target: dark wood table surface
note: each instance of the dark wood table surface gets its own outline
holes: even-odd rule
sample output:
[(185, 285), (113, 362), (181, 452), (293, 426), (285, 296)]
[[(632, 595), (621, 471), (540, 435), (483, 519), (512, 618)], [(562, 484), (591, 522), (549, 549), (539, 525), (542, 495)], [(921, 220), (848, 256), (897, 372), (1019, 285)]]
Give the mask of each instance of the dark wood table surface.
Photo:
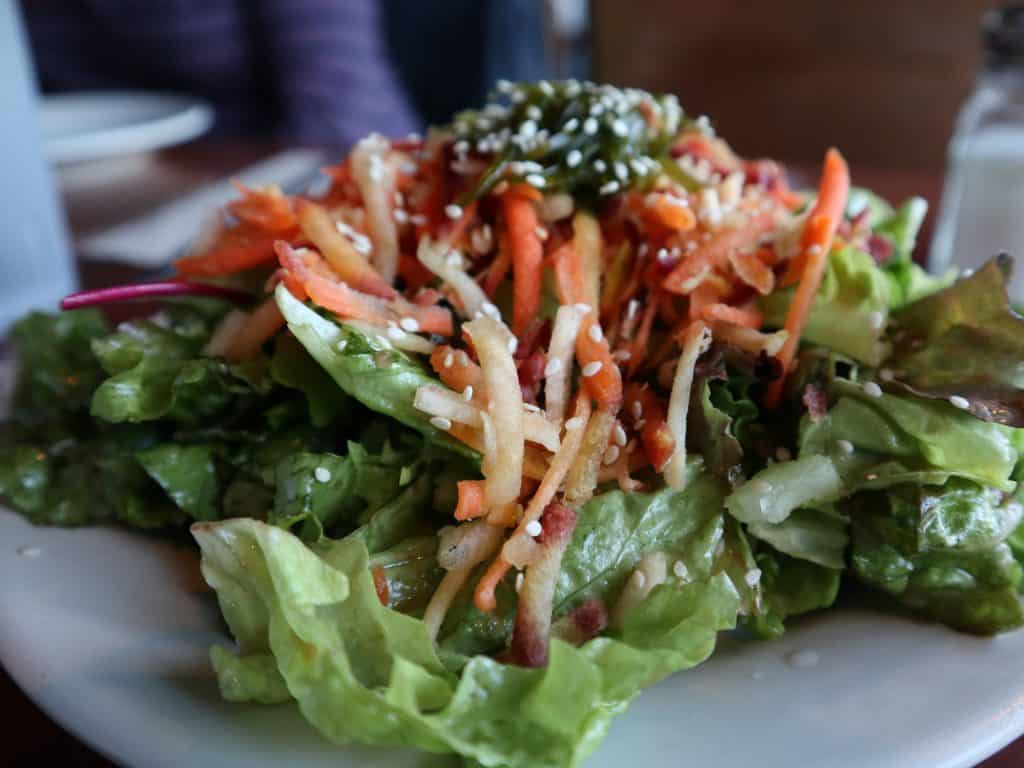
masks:
[[(59, 179), (72, 233), (77, 238), (134, 218), (203, 184), (224, 177), (272, 153), (277, 148), (269, 144), (222, 144), (202, 142), (167, 151), (106, 162), (97, 167), (78, 166), (61, 173)], [(67, 767), (96, 768), (113, 765), (43, 714), (15, 685), (6, 672), (0, 669), (0, 711), (4, 716), (4, 733), (0, 743), (0, 766), (58, 765)], [(870, 188), (889, 199), (897, 201), (915, 194), (925, 197), (935, 207), (942, 187), (939, 173), (853, 167), (853, 183)], [(78, 264), (83, 285), (93, 287), (127, 280), (138, 274), (138, 269), (99, 261), (82, 261)], [(1021, 768), (1024, 764), (1024, 736), (981, 764), (978, 768)], [(814, 168), (793, 168), (793, 175), (804, 180), (814, 179)], [(928, 242), (929, 224), (922, 240)]]

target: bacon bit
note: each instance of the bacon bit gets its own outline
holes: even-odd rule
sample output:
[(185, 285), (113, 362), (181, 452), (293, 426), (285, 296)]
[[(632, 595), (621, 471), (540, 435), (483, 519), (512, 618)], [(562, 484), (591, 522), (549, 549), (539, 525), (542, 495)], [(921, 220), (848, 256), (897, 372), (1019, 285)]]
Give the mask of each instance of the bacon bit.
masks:
[(730, 254), (729, 262), (738, 277), (746, 284), (762, 295), (766, 295), (772, 292), (775, 286), (775, 276), (773, 272), (755, 253), (737, 251)]
[(601, 600), (594, 598), (582, 603), (570, 612), (553, 623), (551, 630), (552, 635), (566, 642), (578, 646), (597, 636), (607, 628), (609, 619), (607, 608)]
[(371, 573), (375, 590), (378, 598), (382, 606), (388, 607), (389, 603), (389, 586), (383, 566), (377, 566), (372, 569)]
[(554, 591), (561, 565), (562, 555), (569, 544), (578, 518), (574, 511), (557, 503), (548, 506), (541, 519), (542, 531), (537, 540), (540, 546), (537, 557), (527, 569), (520, 592), (509, 653), (510, 662), (520, 666), (538, 668), (547, 665)]
[(890, 259), (894, 252), (894, 247), (891, 241), (877, 234), (871, 233), (868, 238), (867, 243), (867, 249), (877, 265), (884, 263)]
[(824, 418), (827, 412), (827, 396), (825, 390), (817, 384), (811, 383), (805, 386), (801, 399), (812, 421), (817, 422)]
[(536, 404), (537, 396), (541, 382), (544, 378), (544, 371), (547, 359), (543, 352), (537, 351), (526, 358), (517, 361), (517, 367), (520, 384), (525, 402)]
[(759, 329), (763, 321), (763, 316), (759, 311), (752, 309), (743, 309), (716, 302), (704, 306), (701, 310), (701, 317), (710, 322), (718, 321), (753, 329)]

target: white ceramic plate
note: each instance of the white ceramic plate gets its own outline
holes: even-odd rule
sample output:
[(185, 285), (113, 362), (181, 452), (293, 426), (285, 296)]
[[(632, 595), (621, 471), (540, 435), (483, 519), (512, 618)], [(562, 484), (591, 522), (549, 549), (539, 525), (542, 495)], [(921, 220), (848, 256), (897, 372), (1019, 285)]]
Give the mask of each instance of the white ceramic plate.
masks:
[(207, 131), (213, 122), (213, 110), (206, 102), (182, 95), (144, 92), (76, 92), (50, 95), (43, 98), (40, 109), (41, 128), (47, 156), (54, 163), (70, 163), (158, 149), (186, 142)]
[[(0, 510), (0, 660), (27, 694), (60, 723), (118, 762), (140, 767), (193, 765), (213, 768), (301, 766), (416, 768), (459, 765), (452, 757), (436, 758), (402, 750), (331, 746), (302, 720), (293, 704), (271, 707), (228, 704), (220, 700), (206, 656), (209, 644), (227, 640), (215, 603), (199, 576), (196, 553), (187, 540), (178, 545), (125, 531), (105, 529), (70, 530), (35, 528), (7, 510)], [(607, 740), (584, 768), (661, 767), (770, 768), (960, 768), (975, 764), (1024, 732), (1024, 632), (986, 641), (906, 619), (850, 607), (799, 622), (781, 641), (746, 644), (725, 637), (712, 660), (646, 691), (613, 726)], [(794, 652), (804, 661), (818, 655), (817, 666), (793, 664)]]

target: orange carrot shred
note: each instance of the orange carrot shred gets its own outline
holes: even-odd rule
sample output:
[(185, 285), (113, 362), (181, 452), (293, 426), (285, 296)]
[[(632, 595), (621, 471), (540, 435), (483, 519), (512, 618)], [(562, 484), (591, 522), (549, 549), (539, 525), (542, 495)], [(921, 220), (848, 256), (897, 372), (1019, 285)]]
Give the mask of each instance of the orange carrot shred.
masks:
[(477, 608), (484, 612), (492, 612), (496, 607), (495, 591), (498, 584), (510, 569), (512, 565), (500, 554), (490, 565), (479, 581), (474, 592), (474, 602)]
[(701, 317), (710, 322), (719, 321), (756, 330), (760, 328), (763, 321), (763, 314), (753, 309), (743, 309), (718, 302), (714, 302), (703, 306), (701, 310)]
[(516, 194), (506, 194), (501, 198), (508, 234), (508, 248), (511, 254), (513, 277), (513, 313), (512, 332), (519, 337), (537, 315), (540, 308), (543, 247), (537, 231), (539, 221), (536, 209), (532, 201)]
[(484, 515), (486, 511), (484, 504), (484, 480), (466, 480), (457, 482), (458, 500), (454, 515), (456, 519), (461, 521), (473, 519)]
[(775, 407), (780, 400), (785, 377), (792, 363), (804, 328), (822, 280), (835, 233), (846, 206), (850, 183), (848, 167), (845, 161), (837, 150), (831, 148), (826, 154), (817, 200), (805, 227), (801, 240), (801, 252), (806, 254), (806, 264), (787, 314), (785, 326), (788, 335), (777, 357), (782, 366), (783, 376), (771, 383), (765, 397), (765, 404), (769, 407)]

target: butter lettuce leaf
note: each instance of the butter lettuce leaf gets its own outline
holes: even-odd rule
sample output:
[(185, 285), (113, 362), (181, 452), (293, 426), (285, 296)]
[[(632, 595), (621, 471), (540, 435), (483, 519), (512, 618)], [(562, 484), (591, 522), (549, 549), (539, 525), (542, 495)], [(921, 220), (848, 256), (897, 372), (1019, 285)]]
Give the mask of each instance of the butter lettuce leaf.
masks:
[[(578, 648), (553, 639), (549, 663), (545, 669), (528, 669), (502, 664), (486, 656), (473, 656), (456, 676), (442, 663), (421, 621), (382, 606), (374, 588), (365, 546), (357, 536), (308, 547), (287, 531), (249, 520), (235, 520), (192, 527), (203, 554), (203, 574), (216, 591), (237, 644), (237, 654), (225, 649), (212, 652), (223, 691), (235, 700), (280, 701), (286, 689), (307, 719), (331, 741), (411, 746), (434, 753), (455, 752), (486, 766), (574, 766), (600, 742), (610, 722), (644, 686), (705, 659), (713, 649), (717, 632), (735, 624), (737, 592), (725, 574), (685, 585), (662, 584), (630, 614), (618, 636), (597, 638)], [(274, 658), (280, 679), (272, 675), (269, 658)]]

